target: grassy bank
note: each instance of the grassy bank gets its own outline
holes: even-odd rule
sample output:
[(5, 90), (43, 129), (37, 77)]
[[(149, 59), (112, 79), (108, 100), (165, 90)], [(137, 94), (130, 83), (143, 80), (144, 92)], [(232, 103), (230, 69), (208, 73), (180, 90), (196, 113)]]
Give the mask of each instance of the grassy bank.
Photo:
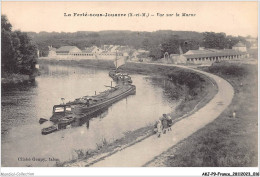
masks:
[[(207, 103), (216, 93), (216, 89), (209, 79), (206, 77), (190, 71), (174, 67), (166, 66), (160, 66), (137, 63), (128, 63), (120, 69), (125, 72), (132, 73), (136, 73), (150, 75), (154, 82), (159, 84), (157, 85), (163, 85), (164, 92), (170, 99), (177, 100), (182, 100), (175, 110), (169, 113), (173, 118), (175, 123), (182, 118), (187, 114), (199, 108)], [(88, 166), (95, 162), (100, 160), (105, 157), (117, 152), (138, 142), (152, 135), (153, 135), (153, 125), (147, 125), (147, 126), (136, 130), (131, 132), (126, 132), (125, 136), (112, 142), (108, 142), (105, 138), (102, 142), (98, 143), (96, 149), (80, 149), (75, 151), (77, 155), (76, 158), (68, 162), (62, 162), (57, 164), (57, 166)], [(79, 62), (74, 63), (84, 67), (89, 67)], [(164, 83), (160, 82), (164, 81)]]
[[(257, 66), (253, 65), (228, 63), (219, 63), (209, 67), (204, 67), (200, 69), (220, 76), (230, 82), (235, 90), (235, 94), (231, 104), (215, 121), (200, 130), (159, 156), (147, 166), (157, 166), (180, 167), (245, 167), (249, 166), (253, 167), (258, 165), (258, 141), (257, 137), (258, 133), (257, 104)], [(234, 110), (236, 113), (236, 118), (232, 117)]]
[(1, 83), (2, 85), (13, 84), (17, 84), (25, 82), (30, 80), (32, 78), (28, 75), (16, 74), (8, 74), (6, 73), (2, 75), (1, 79)]
[(104, 69), (114, 69), (115, 67), (113, 63), (113, 61), (107, 60), (98, 60), (94, 59), (84, 60), (64, 60), (46, 59), (39, 59), (38, 61), (40, 65), (43, 64), (61, 65), (73, 66), (88, 67), (94, 67)]

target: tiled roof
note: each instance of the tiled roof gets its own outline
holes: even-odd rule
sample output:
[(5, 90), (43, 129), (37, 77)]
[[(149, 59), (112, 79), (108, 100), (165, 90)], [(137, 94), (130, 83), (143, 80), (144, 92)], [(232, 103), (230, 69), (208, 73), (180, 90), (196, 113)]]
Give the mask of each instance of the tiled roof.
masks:
[[(212, 57), (219, 57), (228, 56), (237, 55), (246, 54), (246, 52), (242, 52), (231, 49), (226, 49), (224, 50), (215, 50), (214, 52), (214, 50), (210, 52), (209, 51), (205, 52), (206, 51), (202, 52), (196, 52), (193, 54), (185, 54), (183, 55), (187, 58), (195, 58)], [(201, 51), (203, 51), (202, 49)]]
[(86, 49), (81, 51), (84, 53), (92, 53), (92, 50), (90, 49)]
[(213, 51), (205, 50), (189, 50), (189, 51), (184, 54), (190, 55), (193, 54), (199, 54), (210, 53)]
[(121, 51), (125, 51), (129, 50), (129, 47), (127, 46), (113, 45), (103, 45), (101, 48), (106, 51), (112, 52), (110, 51), (112, 50), (116, 51), (114, 50)]
[(116, 52), (104, 51), (100, 52), (103, 53), (107, 53), (112, 54), (116, 54)]
[(68, 52), (72, 49), (76, 47), (77, 48), (76, 46), (64, 46), (60, 47), (60, 48), (55, 51), (57, 52)]
[(92, 53), (93, 51), (96, 47), (97, 46), (94, 46), (90, 47), (84, 49), (86, 50), (82, 50), (82, 52), (87, 53)]
[(116, 48), (117, 51), (124, 52), (129, 50), (129, 47), (125, 46), (120, 46)]

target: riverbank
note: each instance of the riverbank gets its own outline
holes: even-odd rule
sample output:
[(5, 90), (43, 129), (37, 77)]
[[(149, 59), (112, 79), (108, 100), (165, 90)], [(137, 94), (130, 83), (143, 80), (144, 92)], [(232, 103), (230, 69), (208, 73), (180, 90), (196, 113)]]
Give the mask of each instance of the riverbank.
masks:
[(14, 84), (18, 84), (30, 81), (32, 79), (34, 79), (32, 77), (28, 75), (18, 74), (3, 74), (1, 80), (1, 84), (4, 85)]
[[(258, 112), (257, 107), (257, 65), (221, 63), (212, 65), (214, 66), (200, 68), (200, 69), (217, 75), (227, 80), (232, 85), (235, 90), (235, 94), (231, 104), (215, 121), (200, 130), (167, 151), (157, 157), (146, 166), (152, 167), (156, 166), (163, 167), (249, 167), (247, 166), (254, 167), (258, 165), (258, 141), (257, 137), (258, 133), (258, 121), (257, 116)], [(234, 119), (233, 115), (234, 110), (236, 114)]]
[[(156, 82), (166, 79), (167, 81), (163, 84), (165, 92), (170, 98), (175, 99), (182, 100), (176, 109), (169, 113), (168, 114), (173, 118), (175, 123), (193, 112), (206, 104), (216, 94), (217, 90), (215, 86), (213, 81), (209, 80), (206, 76), (197, 74), (197, 73), (191, 71), (170, 66), (166, 66), (150, 65), (142, 63), (127, 63), (124, 67), (120, 68), (125, 72), (143, 74), (151, 76)], [(109, 142), (105, 139), (97, 145), (97, 149), (88, 149), (86, 150), (82, 149), (76, 150), (77, 156), (76, 158), (68, 162), (62, 162), (55, 164), (58, 166), (88, 166), (127, 147), (131, 146), (135, 144), (152, 135), (153, 135), (153, 125), (147, 125), (147, 126), (131, 132), (126, 132), (124, 137), (116, 140), (113, 142)], [(80, 64), (74, 61), (74, 64), (78, 65)], [(65, 63), (67, 64), (67, 60)]]

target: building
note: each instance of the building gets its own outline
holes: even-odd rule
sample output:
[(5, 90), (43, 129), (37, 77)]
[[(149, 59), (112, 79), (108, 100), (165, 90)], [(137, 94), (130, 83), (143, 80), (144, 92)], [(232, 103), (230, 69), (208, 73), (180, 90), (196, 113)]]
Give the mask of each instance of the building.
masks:
[(104, 51), (107, 51), (108, 52), (109, 50), (110, 52), (113, 47), (113, 45), (104, 45), (100, 48)]
[(92, 47), (85, 48), (80, 55), (75, 58), (78, 59), (97, 59), (98, 57), (97, 58), (98, 54), (100, 54), (102, 51), (102, 49), (101, 49), (96, 46), (92, 46)]
[(75, 46), (63, 46), (61, 47), (60, 48), (56, 50), (56, 55), (59, 56), (67, 56), (72, 55), (83, 52), (78, 48)]
[(184, 54), (182, 55), (172, 54), (171, 53), (170, 58), (174, 64), (210, 64), (214, 62), (217, 62), (225, 60), (234, 60), (246, 58), (248, 57), (248, 53), (232, 49), (216, 50), (218, 49), (203, 49), (201, 50), (190, 50)]
[(121, 52), (112, 52), (104, 51), (100, 53), (97, 55), (98, 60), (99, 59), (108, 60), (115, 60), (117, 56), (118, 58), (119, 56), (119, 58), (124, 56), (125, 55)]
[(84, 48), (86, 49), (81, 52), (90, 53), (97, 54), (102, 52), (103, 50), (102, 49), (97, 47), (98, 46), (91, 46), (93, 47)]
[(56, 48), (52, 47), (53, 46), (48, 46), (49, 50), (48, 57), (56, 57)]
[(202, 51), (200, 50), (195, 52), (194, 50), (193, 53), (188, 53), (188, 52), (183, 55), (186, 59), (186, 63), (201, 64), (205, 63), (210, 63), (217, 62), (225, 60), (233, 60), (238, 59), (245, 58), (249, 55), (245, 52), (243, 52), (236, 50), (232, 49), (218, 50), (212, 50), (208, 49), (210, 50)]
[(77, 60), (90, 59), (96, 59), (111, 60), (115, 60), (117, 56), (118, 57), (120, 58), (121, 57), (128, 58), (130, 49), (128, 46), (110, 45), (105, 45), (101, 48), (100, 48), (96, 46), (89, 47), (84, 49), (85, 50), (81, 50), (75, 46), (63, 46), (58, 49), (56, 49), (51, 46), (49, 46), (49, 53), (48, 57), (50, 57), (56, 59), (64, 59), (62, 60), (69, 59)]
[(110, 52), (114, 52), (118, 51), (118, 50), (120, 46), (118, 45), (114, 45), (116, 46), (112, 46), (109, 51)]
[[(178, 54), (171, 54), (170, 57), (170, 63), (177, 64), (185, 64), (187, 60), (185, 56)], [(169, 61), (168, 62), (169, 64)]]
[(251, 44), (250, 49), (257, 49), (258, 47), (258, 39), (256, 38), (251, 37), (247, 37), (246, 40), (248, 42)]
[(78, 47), (74, 46), (63, 46), (57, 49), (50, 46), (49, 48), (49, 52), (48, 57), (50, 57), (58, 59), (81, 59), (85, 57), (94, 58), (95, 58), (93, 53), (86, 53), (88, 52), (83, 53)]
[(48, 57), (59, 59), (59, 58), (64, 59), (65, 59), (69, 58), (73, 56), (77, 56), (81, 54), (83, 52), (80, 49), (75, 46), (63, 46), (58, 49), (51, 47), (53, 46), (48, 46), (49, 48), (49, 52)]
[(123, 57), (127, 58), (129, 57), (130, 47), (126, 46), (114, 45), (104, 45), (101, 47), (101, 51), (103, 52), (98, 53), (97, 58), (100, 59), (109, 60), (113, 60), (117, 58), (115, 57)]
[(245, 46), (244, 44), (240, 42), (238, 43), (231, 48), (234, 50), (243, 52), (247, 52), (246, 44)]
[(146, 57), (147, 59), (150, 52), (142, 49), (137, 49), (139, 50), (134, 50), (132, 51), (131, 60), (134, 61), (144, 60)]
[(96, 59), (96, 54), (88, 51), (86, 50), (82, 50), (82, 52), (76, 53), (72, 53), (74, 54), (68, 57), (75, 60), (88, 59)]

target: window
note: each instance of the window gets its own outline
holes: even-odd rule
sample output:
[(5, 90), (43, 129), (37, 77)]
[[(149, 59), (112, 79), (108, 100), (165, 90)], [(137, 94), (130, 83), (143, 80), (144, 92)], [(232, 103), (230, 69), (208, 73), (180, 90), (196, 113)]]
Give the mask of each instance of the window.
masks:
[(69, 112), (71, 111), (71, 107), (66, 107), (66, 111), (70, 111)]
[(55, 112), (64, 112), (64, 107), (56, 107), (55, 110)]

